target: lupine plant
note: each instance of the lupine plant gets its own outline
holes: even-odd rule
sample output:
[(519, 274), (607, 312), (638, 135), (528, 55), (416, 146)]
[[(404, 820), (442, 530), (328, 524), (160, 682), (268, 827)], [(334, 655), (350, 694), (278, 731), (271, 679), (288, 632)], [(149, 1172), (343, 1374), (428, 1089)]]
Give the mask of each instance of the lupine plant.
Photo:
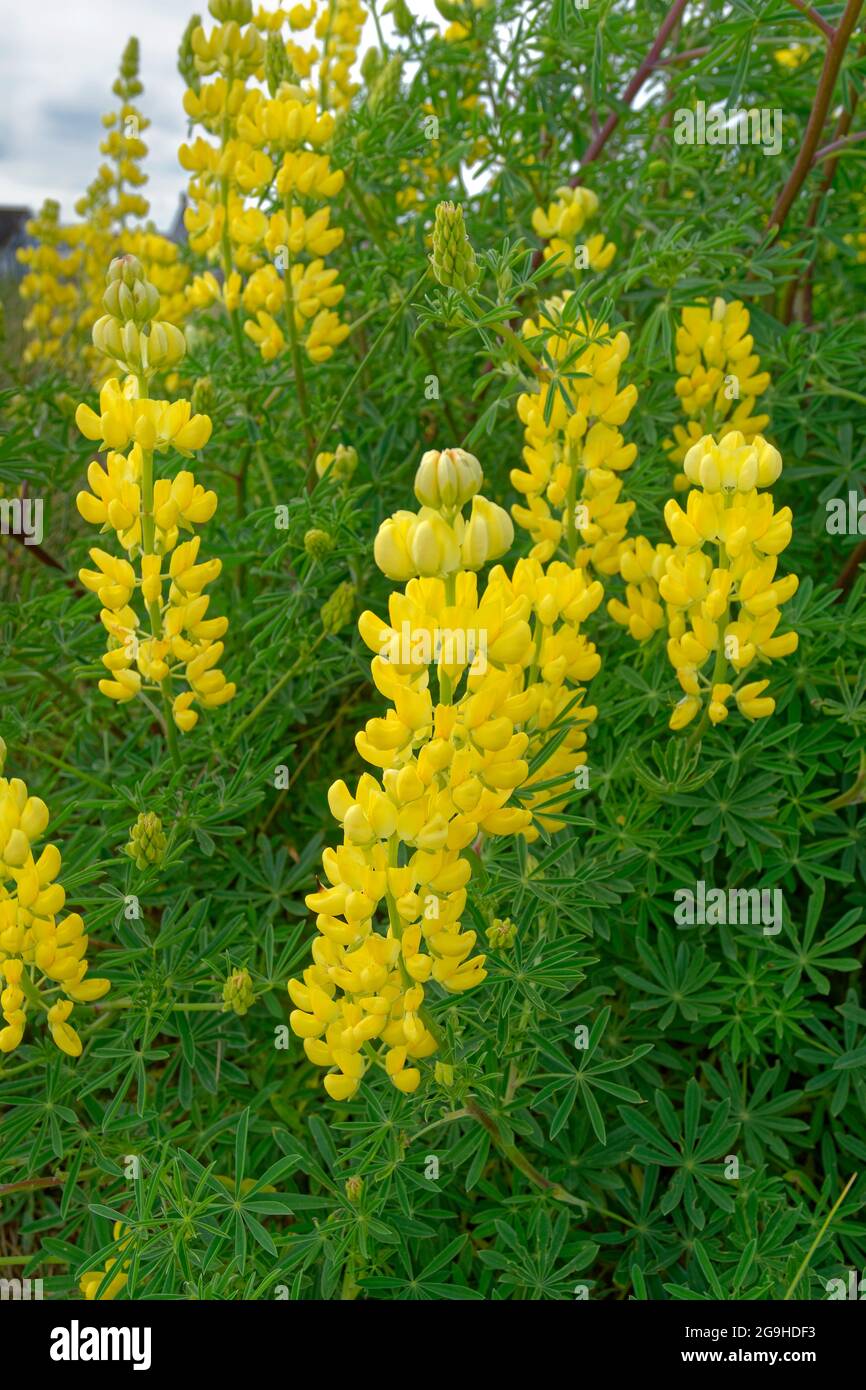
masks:
[(54, 1299), (823, 1299), (866, 1263), (866, 1011), (858, 982), (866, 947), (866, 522), (864, 441), (863, 0), (818, 5), (536, 0), (404, 0), (314, 0), (280, 8), (213, 0), (177, 32), (185, 137), (177, 151), (184, 229), (173, 242), (146, 219), (148, 20), (124, 52), (98, 176), (70, 218), (50, 198), (31, 223), (18, 281), (6, 283), (0, 454), (0, 983), (0, 1274), (40, 1277)]

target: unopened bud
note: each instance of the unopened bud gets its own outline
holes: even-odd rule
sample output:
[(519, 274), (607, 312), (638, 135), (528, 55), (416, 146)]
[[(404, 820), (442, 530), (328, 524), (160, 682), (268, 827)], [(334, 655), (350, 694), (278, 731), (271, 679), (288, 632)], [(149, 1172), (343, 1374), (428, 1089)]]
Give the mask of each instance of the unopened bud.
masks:
[(289, 60), (284, 41), (280, 34), (268, 34), (265, 50), (265, 78), (271, 97), (276, 97), (280, 87), (285, 82), (290, 82), (294, 75), (292, 66)]
[(431, 265), (436, 279), (443, 287), (465, 290), (472, 288), (479, 276), (479, 269), (473, 248), (466, 233), (462, 206), (447, 202), (441, 202), (436, 206)]
[(194, 384), (191, 396), (191, 408), (193, 414), (203, 413), (208, 415), (212, 413), (216, 402), (216, 398), (212, 378), (208, 375), (197, 379)]
[(151, 865), (157, 866), (163, 862), (167, 845), (167, 841), (160, 818), (153, 812), (140, 813), (135, 823), (130, 830), (130, 840), (124, 850), (134, 861), (141, 871)]
[(117, 361), (123, 357), (123, 345), (121, 335), (121, 326), (118, 320), (110, 315), (106, 314), (97, 320), (92, 329), (92, 342), (99, 352)]
[(126, 254), (112, 260), (109, 266), (106, 279), (108, 284), (119, 279), (126, 285), (131, 286), (136, 282), (145, 279), (143, 268), (138, 258), (131, 254)]
[(326, 531), (314, 528), (307, 531), (304, 536), (304, 547), (307, 554), (315, 560), (323, 560), (334, 548), (336, 540)]
[(177, 366), (184, 357), (186, 350), (186, 343), (183, 332), (173, 324), (161, 321), (154, 321), (150, 326), (150, 332), (146, 339), (146, 358), (148, 367), (155, 369), (167, 369)]
[(355, 610), (356, 594), (355, 586), (349, 581), (343, 581), (333, 592), (321, 607), (320, 614), (323, 627), (326, 633), (333, 635), (343, 629), (351, 620)]
[(249, 23), (252, 17), (252, 7), (251, 0), (209, 0), (208, 7), (211, 14), (219, 23), (223, 24), (233, 21), (239, 25), (245, 25)]
[(453, 448), (442, 451), (431, 450), (424, 453), (416, 474), (414, 489), (416, 497), (424, 505), (436, 509), (458, 510), (477, 493), (483, 481), (483, 474), (480, 463), (473, 455), (459, 448)]
[(254, 1002), (255, 998), (254, 990), (251, 978), (247, 969), (243, 968), (232, 973), (226, 980), (222, 991), (223, 1005), (223, 1012), (233, 1010), (237, 1015), (242, 1016), (246, 1014)]
[(502, 919), (494, 918), (492, 925), (486, 929), (486, 934), (489, 945), (496, 949), (510, 949), (514, 945), (517, 934), (516, 924), (509, 918)]

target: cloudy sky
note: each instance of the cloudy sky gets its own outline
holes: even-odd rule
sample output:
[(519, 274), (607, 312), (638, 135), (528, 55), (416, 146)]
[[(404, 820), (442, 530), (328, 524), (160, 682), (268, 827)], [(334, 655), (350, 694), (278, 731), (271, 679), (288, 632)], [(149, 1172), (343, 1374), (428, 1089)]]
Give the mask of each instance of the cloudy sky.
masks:
[[(4, 94), (0, 124), (0, 205), (26, 205), (35, 210), (47, 195), (59, 199), (63, 217), (74, 218), (73, 206), (95, 174), (99, 162), (100, 116), (117, 102), (110, 94), (121, 52), (130, 34), (139, 37), (145, 90), (140, 107), (153, 124), (144, 135), (151, 151), (145, 165), (150, 180), (143, 190), (152, 203), (152, 214), (159, 227), (167, 227), (174, 215), (184, 179), (175, 154), (187, 131), (181, 105), (183, 86), (175, 65), (178, 44), (191, 12), (206, 12), (206, 0), (53, 0), (0, 0), (3, 40), (0, 50), (0, 89)], [(435, 16), (432, 0), (408, 0), (416, 15)], [(375, 32), (369, 19), (360, 52), (375, 41)], [(273, 0), (265, 0), (266, 9), (277, 8)]]

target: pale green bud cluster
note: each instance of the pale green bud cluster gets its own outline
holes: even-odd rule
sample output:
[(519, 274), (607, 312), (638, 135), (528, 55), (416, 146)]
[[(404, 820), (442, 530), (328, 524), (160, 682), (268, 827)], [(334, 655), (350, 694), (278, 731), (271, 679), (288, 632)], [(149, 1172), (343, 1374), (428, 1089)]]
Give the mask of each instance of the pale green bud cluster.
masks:
[(200, 87), (200, 76), (195, 61), (195, 55), (192, 42), (192, 36), (195, 31), (201, 28), (201, 16), (193, 13), (182, 36), (178, 51), (177, 68), (186, 86), (198, 94)]
[(239, 25), (247, 25), (251, 20), (253, 14), (251, 0), (209, 0), (208, 8), (214, 19), (223, 24), (232, 21)]
[(479, 278), (479, 269), (474, 251), (466, 232), (462, 206), (443, 201), (436, 208), (433, 235), (433, 251), (430, 260), (435, 277), (442, 286), (463, 291), (471, 288)]
[(282, 84), (294, 81), (294, 72), (283, 39), (277, 34), (270, 34), (267, 39), (265, 50), (265, 78), (270, 95), (275, 98)]
[(252, 981), (248, 971), (245, 968), (234, 972), (226, 979), (222, 993), (224, 1013), (231, 1010), (241, 1017), (247, 1013), (254, 1002), (255, 996)]
[(152, 866), (158, 866), (163, 862), (167, 846), (167, 839), (163, 830), (161, 820), (154, 812), (140, 813), (135, 823), (130, 830), (130, 840), (125, 847), (125, 851), (134, 861), (140, 871)]
[(197, 378), (194, 384), (190, 399), (193, 414), (201, 414), (212, 415), (216, 404), (216, 394), (212, 378), (208, 376)]
[(322, 624), (326, 633), (335, 634), (351, 622), (354, 614), (356, 602), (356, 588), (350, 581), (343, 581), (333, 592), (322, 606), (320, 612)]
[(130, 37), (123, 51), (119, 69), (119, 75), (113, 85), (112, 90), (114, 94), (124, 100), (128, 101), (144, 92), (143, 85), (138, 77), (140, 64), (140, 52), (138, 38)]
[(502, 919), (494, 918), (491, 926), (487, 928), (486, 934), (489, 945), (496, 949), (510, 949), (514, 945), (517, 934), (517, 925), (509, 918)]
[(159, 370), (170, 370), (179, 364), (186, 352), (186, 342), (182, 331), (173, 324), (156, 318), (161, 303), (157, 289), (145, 277), (140, 261), (133, 255), (114, 258), (109, 268), (103, 302), (106, 312), (93, 326), (92, 339), (95, 347), (106, 356), (114, 360), (123, 370), (136, 376)]
[(314, 528), (307, 531), (304, 536), (304, 548), (307, 554), (315, 560), (323, 560), (334, 550), (335, 540), (326, 530)]
[(388, 60), (376, 73), (370, 84), (368, 103), (370, 110), (374, 115), (386, 110), (395, 105), (400, 95), (403, 60), (401, 56), (397, 55)]

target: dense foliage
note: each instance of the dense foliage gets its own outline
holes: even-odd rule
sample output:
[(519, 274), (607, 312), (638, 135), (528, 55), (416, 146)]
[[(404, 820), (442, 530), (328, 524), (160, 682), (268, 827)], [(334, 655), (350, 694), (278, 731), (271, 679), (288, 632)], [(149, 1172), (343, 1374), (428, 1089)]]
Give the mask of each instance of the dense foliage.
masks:
[[(180, 251), (141, 223), (139, 92), (135, 47), (124, 54), (108, 169), (68, 226), (50, 206), (35, 229), (23, 310), (7, 291), (0, 501), (44, 499), (44, 536), (0, 538), (0, 679), (7, 783), (0, 782), (0, 952), (7, 1031), (0, 1036), (0, 1267), (42, 1279), (50, 1297), (619, 1299), (828, 1297), (828, 1281), (866, 1268), (866, 1012), (858, 990), (866, 936), (866, 612), (856, 507), (863, 479), (864, 236), (858, 101), (866, 69), (860, 0), (806, 8), (772, 0), (441, 3), (444, 25), (413, 16), (413, 0), (391, 0), (376, 17), (377, 47), (355, 63), (365, 11), (346, 0), (253, 16), (246, 0), (215, 0), (181, 41), (189, 201)], [(506, 636), (473, 706), (467, 662), (371, 674), (370, 613), (431, 628), (431, 613), (474, 604), (475, 579)], [(700, 103), (778, 113), (781, 142), (691, 143), (676, 133)], [(712, 911), (711, 890), (758, 890), (763, 915)], [(484, 788), (481, 807), (442, 774), (445, 743)], [(46, 805), (59, 851), (34, 888), (27, 866), (44, 841)], [(440, 932), (427, 932), (421, 890), (432, 883), (447, 908)], [(426, 796), (423, 830), (405, 813), (416, 768)], [(329, 846), (344, 843), (341, 888), (327, 888)], [(207, 583), (214, 601), (207, 621), (193, 600)], [(158, 334), (144, 284), (162, 296)]]

